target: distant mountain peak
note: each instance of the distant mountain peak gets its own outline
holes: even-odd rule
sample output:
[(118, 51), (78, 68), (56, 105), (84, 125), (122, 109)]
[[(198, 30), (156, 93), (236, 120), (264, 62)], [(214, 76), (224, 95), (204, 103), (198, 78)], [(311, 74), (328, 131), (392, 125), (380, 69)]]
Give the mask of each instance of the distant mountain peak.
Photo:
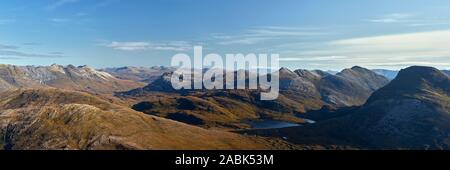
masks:
[(292, 72), (290, 73), (294, 72), (289, 69), (290, 68), (283, 67), (282, 67), (278, 70), (281, 72)]
[(396, 78), (387, 85), (375, 93), (369, 100), (373, 101), (373, 100), (389, 98), (401, 98), (406, 96), (410, 97), (414, 97), (421, 96), (425, 94), (435, 93), (440, 94), (445, 93), (450, 94), (450, 79), (448, 75), (441, 71), (437, 69), (432, 67), (418, 66), (413, 66), (401, 70)]
[(354, 66), (350, 69), (355, 70), (365, 70), (367, 69), (360, 66)]
[[(447, 75), (443, 72), (437, 69), (432, 67), (417, 66), (414, 66), (407, 68), (400, 71), (396, 79), (393, 80), (393, 83), (402, 83), (406, 86), (410, 86), (411, 84), (418, 83), (424, 83), (440, 85), (443, 81), (448, 83), (449, 76)], [(418, 85), (420, 84), (415, 84)]]
[(279, 73), (280, 78), (294, 78), (299, 76), (294, 72), (287, 68), (283, 67), (281, 68), (280, 68), (278, 73)]
[(76, 67), (74, 65), (70, 64), (65, 67), (72, 69), (76, 69)]
[(342, 70), (340, 73), (337, 74), (346, 74), (361, 73), (367, 73), (372, 74), (373, 72), (371, 70), (364, 68), (360, 66), (354, 66), (351, 68)]
[(92, 69), (93, 69), (93, 68), (87, 65), (82, 65), (77, 67), (79, 68)]
[(299, 76), (306, 79), (311, 80), (316, 80), (321, 78), (327, 75), (330, 75), (326, 73), (321, 71), (316, 70), (312, 71), (311, 71), (304, 69), (300, 69), (298, 70), (293, 71)]
[(432, 77), (439, 76), (445, 76), (441, 71), (437, 69), (432, 67), (422, 66), (414, 66), (410, 67), (403, 69), (400, 71), (398, 76), (400, 77), (409, 76), (414, 76), (422, 78)]

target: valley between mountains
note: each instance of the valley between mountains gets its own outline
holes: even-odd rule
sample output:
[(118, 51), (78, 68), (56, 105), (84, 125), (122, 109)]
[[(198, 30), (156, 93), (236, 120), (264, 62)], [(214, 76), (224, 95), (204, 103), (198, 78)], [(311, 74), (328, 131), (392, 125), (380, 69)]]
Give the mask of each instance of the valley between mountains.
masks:
[(331, 73), (319, 70), (290, 70), (282, 67), (278, 72), (280, 76), (280, 97), (275, 101), (260, 101), (258, 90), (176, 90), (171, 87), (170, 77), (175, 68), (165, 67), (131, 67), (96, 69), (86, 66), (26, 66), (0, 65), (0, 148), (5, 150), (102, 149), (114, 150), (131, 149), (337, 149), (450, 149), (450, 79), (448, 72), (429, 67), (415, 66), (398, 71), (384, 70), (371, 70), (356, 66), (337, 73)]

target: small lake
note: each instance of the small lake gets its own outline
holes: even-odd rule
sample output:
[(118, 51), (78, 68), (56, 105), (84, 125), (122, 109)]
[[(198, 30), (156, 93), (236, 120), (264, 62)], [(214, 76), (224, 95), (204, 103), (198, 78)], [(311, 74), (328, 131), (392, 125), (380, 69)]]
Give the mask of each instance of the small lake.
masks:
[(316, 121), (308, 119), (306, 119), (302, 118), (304, 119), (306, 123), (311, 124), (317, 123), (316, 122)]
[(247, 122), (251, 127), (253, 129), (274, 129), (290, 127), (301, 126), (301, 124), (294, 123), (290, 122), (276, 120), (268, 119), (263, 119), (265, 120), (251, 121), (247, 121)]
[[(251, 127), (253, 129), (275, 129), (291, 127), (302, 126), (302, 124), (295, 123), (291, 122), (277, 120), (269, 119), (265, 119), (261, 120), (250, 120), (245, 123), (248, 123)], [(306, 124), (313, 124), (317, 122), (309, 119), (304, 119)]]

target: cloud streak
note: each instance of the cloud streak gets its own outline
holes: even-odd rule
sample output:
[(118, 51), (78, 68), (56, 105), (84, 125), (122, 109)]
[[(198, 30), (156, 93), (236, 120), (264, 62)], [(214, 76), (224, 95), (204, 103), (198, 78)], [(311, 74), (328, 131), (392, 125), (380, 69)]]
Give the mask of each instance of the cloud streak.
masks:
[(413, 21), (411, 19), (416, 15), (405, 13), (392, 13), (394, 14), (390, 14), (382, 16), (377, 18), (367, 20), (370, 22), (379, 23), (400, 23), (409, 22)]
[(212, 35), (212, 38), (217, 41), (221, 45), (249, 45), (280, 39), (287, 39), (298, 38), (316, 36), (324, 35), (327, 33), (313, 29), (299, 28), (291, 27), (269, 26), (264, 27), (258, 27), (246, 30), (244, 33), (237, 35), (215, 34)]
[(148, 50), (167, 51), (186, 51), (192, 48), (192, 46), (190, 43), (183, 41), (158, 42), (148, 42), (144, 41), (130, 42), (122, 42), (114, 41), (106, 44), (102, 44), (102, 46), (108, 47), (116, 50), (129, 51), (143, 51)]
[(298, 58), (294, 57), (286, 58), (279, 58), (279, 61), (283, 62), (296, 61), (326, 61), (335, 60), (339, 60), (350, 59), (346, 56), (324, 56), (320, 57), (306, 57)]
[(65, 23), (71, 21), (69, 19), (65, 18), (52, 18), (48, 20), (54, 23)]
[(17, 49), (18, 47), (10, 45), (8, 45), (0, 44), (0, 50), (9, 49)]
[(57, 54), (53, 53), (49, 54), (43, 54), (29, 53), (18, 51), (19, 47), (10, 45), (0, 44), (0, 58), (5, 59), (11, 59), (30, 58), (57, 58), (64, 57), (62, 53)]
[(449, 19), (443, 18), (427, 18), (424, 16), (419, 15), (410, 13), (392, 13), (394, 14), (389, 14), (379, 17), (371, 19), (366, 20), (366, 21), (374, 23), (387, 24), (402, 24), (406, 26), (413, 27), (420, 27), (437, 26), (450, 25)]
[(43, 54), (27, 53), (18, 51), (6, 50), (0, 50), (0, 57), (5, 58), (5, 57), (13, 59), (14, 58), (18, 58), (16, 59), (23, 58), (59, 58), (64, 57), (60, 54)]

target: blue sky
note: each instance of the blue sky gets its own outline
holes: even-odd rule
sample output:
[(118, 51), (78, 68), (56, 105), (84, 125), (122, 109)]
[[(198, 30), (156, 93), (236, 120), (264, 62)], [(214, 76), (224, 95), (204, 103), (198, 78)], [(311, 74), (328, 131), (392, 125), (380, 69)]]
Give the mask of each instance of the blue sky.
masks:
[(170, 0), (42, 0), (38, 1), (20, 0), (10, 1), (0, 0), (0, 63), (23, 65), (48, 65), (54, 63), (60, 64), (89, 65), (99, 68), (103, 67), (168, 65), (173, 55), (179, 53), (192, 53), (193, 45), (203, 45), (205, 53), (212, 52), (221, 54), (234, 53), (279, 53), (281, 58), (281, 66), (292, 68), (321, 69), (337, 70), (355, 65), (371, 68), (383, 68), (396, 69), (414, 65), (426, 65), (446, 69), (450, 69), (450, 1), (432, 0), (379, 0), (375, 1), (347, 0)]

